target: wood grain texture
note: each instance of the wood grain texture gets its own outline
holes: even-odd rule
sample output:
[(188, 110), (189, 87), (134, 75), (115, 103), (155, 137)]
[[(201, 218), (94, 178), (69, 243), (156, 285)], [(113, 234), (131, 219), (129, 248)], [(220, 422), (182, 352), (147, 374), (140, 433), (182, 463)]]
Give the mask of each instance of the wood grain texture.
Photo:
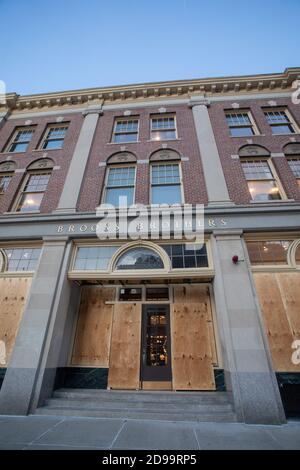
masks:
[(71, 365), (79, 366), (108, 367), (109, 361), (110, 342), (112, 322), (113, 305), (106, 305), (105, 302), (114, 300), (115, 292), (115, 288), (107, 288), (96, 286), (84, 286), (82, 289), (80, 306), (71, 361)]
[[(212, 363), (211, 341), (208, 320), (210, 317), (208, 310), (210, 307), (207, 290), (201, 289), (197, 291), (194, 289), (185, 289), (174, 287), (175, 301), (172, 307), (171, 318), (172, 356), (173, 390), (215, 390), (215, 384)], [(177, 301), (181, 299), (181, 304)], [(186, 302), (182, 302), (186, 298)], [(191, 299), (195, 301), (191, 303)]]
[(110, 357), (108, 381), (108, 388), (115, 389), (140, 389), (140, 366), (141, 344), (141, 304), (127, 304), (117, 303), (114, 308)]
[(289, 285), (290, 277), (289, 273), (254, 273), (254, 279), (259, 299), (268, 340), (274, 368), (275, 371), (288, 372), (299, 371), (299, 366), (292, 364), (291, 357), (293, 351), (291, 347), (294, 337), (292, 329), (287, 316), (287, 310), (285, 304), (288, 304), (290, 316), (294, 317), (294, 307), (293, 303), (290, 299), (296, 295), (297, 283)]
[(0, 341), (3, 341), (5, 345), (5, 351), (2, 342), (1, 353), (1, 362), (0, 367), (7, 367), (11, 356), (19, 326), (22, 316), (25, 304), (30, 287), (32, 279), (23, 277), (21, 278), (0, 278)]

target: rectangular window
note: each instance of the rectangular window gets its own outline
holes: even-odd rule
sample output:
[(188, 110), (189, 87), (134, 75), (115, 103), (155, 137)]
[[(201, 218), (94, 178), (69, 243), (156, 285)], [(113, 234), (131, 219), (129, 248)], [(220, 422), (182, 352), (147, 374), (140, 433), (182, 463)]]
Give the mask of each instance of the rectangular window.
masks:
[(238, 112), (226, 112), (226, 117), (227, 123), (229, 127), (230, 135), (234, 137), (240, 137), (249, 136), (257, 134), (252, 116), (251, 116), (249, 111), (240, 111)]
[(181, 181), (179, 164), (153, 164), (151, 167), (151, 204), (173, 204), (182, 202), (181, 187)]
[(41, 143), (41, 149), (60, 149), (63, 147), (64, 139), (65, 138), (68, 127), (68, 125), (64, 124), (62, 125), (49, 125), (47, 128)]
[(241, 162), (245, 177), (246, 178), (250, 194), (253, 201), (261, 202), (281, 199), (281, 195), (276, 181), (272, 173), (271, 169), (267, 160), (255, 159), (248, 159), (246, 160), (242, 160)]
[(247, 247), (250, 260), (252, 265), (256, 265), (273, 264), (278, 265), (288, 264), (287, 257), (288, 249), (290, 245), (291, 241), (287, 240), (282, 240), (278, 241), (247, 241)]
[(154, 287), (148, 288), (147, 286), (146, 291), (146, 301), (168, 301), (169, 299), (169, 288), (167, 287)]
[(208, 259), (207, 254), (206, 245), (185, 244), (185, 245), (180, 244), (178, 245), (173, 244), (169, 245), (160, 245), (167, 253), (171, 260), (172, 268), (176, 269), (185, 268), (197, 268), (208, 267)]
[(297, 183), (300, 189), (300, 157), (296, 157), (298, 158), (294, 158), (288, 159), (288, 162), (292, 172), (297, 180)]
[(120, 288), (119, 293), (119, 301), (141, 301), (142, 299), (142, 288)]
[(39, 211), (41, 203), (49, 181), (51, 174), (50, 172), (41, 172), (39, 173), (35, 173), (29, 174), (18, 201), (16, 209), (17, 212), (24, 212)]
[(6, 271), (34, 271), (37, 265), (39, 258), (41, 250), (40, 248), (11, 248), (7, 249), (4, 249), (5, 253), (7, 257), (7, 264)]
[(7, 189), (11, 180), (12, 176), (13, 175), (5, 174), (0, 175), (0, 195), (4, 193)]
[(33, 135), (34, 131), (34, 127), (26, 127), (22, 128), (17, 128), (14, 132), (12, 137), (8, 145), (5, 150), (7, 152), (19, 153), (20, 152), (26, 152), (27, 149)]
[(112, 142), (116, 143), (120, 143), (137, 142), (138, 140), (138, 132), (139, 122), (137, 118), (131, 119), (127, 119), (119, 118), (115, 120), (113, 133), (112, 138)]
[(166, 140), (171, 140), (177, 138), (176, 123), (175, 115), (171, 115), (165, 116), (157, 115), (159, 116), (151, 116), (151, 140), (157, 140), (155, 141)]
[(73, 269), (76, 270), (107, 270), (110, 261), (113, 255), (120, 246), (89, 246), (87, 247), (78, 247), (74, 264)]
[(110, 204), (116, 207), (120, 206), (124, 206), (133, 204), (134, 200), (135, 176), (136, 170), (134, 166), (119, 166), (108, 168), (108, 172), (107, 177), (105, 195), (105, 203)]
[(295, 133), (295, 123), (294, 123), (286, 110), (268, 110), (264, 111), (268, 124), (271, 126), (272, 134), (276, 135), (277, 134), (286, 134)]

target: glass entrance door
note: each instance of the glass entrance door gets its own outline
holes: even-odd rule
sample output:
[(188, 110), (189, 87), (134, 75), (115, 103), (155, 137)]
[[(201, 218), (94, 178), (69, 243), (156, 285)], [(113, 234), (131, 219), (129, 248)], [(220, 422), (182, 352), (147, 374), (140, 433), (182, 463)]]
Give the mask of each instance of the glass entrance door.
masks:
[(169, 305), (151, 305), (147, 304), (142, 306), (142, 342), (141, 377), (141, 381), (171, 381), (172, 379), (171, 375), (170, 322), (170, 310)]

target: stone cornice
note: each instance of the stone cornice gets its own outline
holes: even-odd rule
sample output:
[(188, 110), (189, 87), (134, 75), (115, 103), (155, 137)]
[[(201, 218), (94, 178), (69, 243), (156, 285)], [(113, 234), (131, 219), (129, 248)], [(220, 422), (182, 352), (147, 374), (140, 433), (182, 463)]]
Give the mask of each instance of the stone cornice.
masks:
[(7, 109), (11, 111), (41, 111), (45, 109), (66, 109), (93, 105), (97, 106), (122, 103), (142, 102), (160, 99), (189, 98), (200, 95), (206, 98), (218, 96), (226, 96), (242, 94), (293, 91), (293, 82), (300, 79), (300, 67), (288, 68), (282, 73), (228, 77), (212, 78), (207, 78), (138, 84), (96, 88), (30, 95), (18, 95), (12, 92), (6, 95), (7, 104), (0, 106), (0, 111)]

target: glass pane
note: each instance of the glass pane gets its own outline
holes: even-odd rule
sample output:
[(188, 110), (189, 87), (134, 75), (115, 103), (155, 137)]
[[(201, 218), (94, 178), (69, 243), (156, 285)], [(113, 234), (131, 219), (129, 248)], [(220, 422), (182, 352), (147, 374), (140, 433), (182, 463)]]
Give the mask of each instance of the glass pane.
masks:
[(37, 174), (34, 174), (30, 176), (25, 186), (24, 191), (25, 192), (35, 192), (33, 191), (41, 192), (46, 190), (51, 174), (49, 173), (41, 173)]
[(27, 150), (28, 144), (29, 143), (13, 143), (10, 147), (8, 151), (11, 152), (25, 152)]
[(291, 242), (287, 240), (281, 241), (247, 241), (247, 247), (250, 260), (253, 265), (260, 264), (287, 264), (287, 254), (289, 246)]
[(36, 211), (39, 210), (43, 197), (44, 193), (25, 193), (27, 194), (23, 194), (17, 208), (17, 211), (24, 212), (32, 211)]
[(19, 248), (15, 249), (11, 249), (5, 250), (8, 262), (8, 271), (22, 271), (26, 270), (30, 271), (34, 271), (38, 262), (39, 257), (41, 250), (40, 248)]
[(4, 193), (6, 190), (7, 189), (12, 177), (10, 176), (0, 176), (0, 193)]
[(133, 186), (135, 181), (135, 167), (117, 167), (113, 168), (109, 168), (109, 171), (107, 181), (107, 185), (108, 187), (125, 186)]
[(151, 166), (152, 176), (152, 184), (154, 185), (159, 184), (176, 183), (180, 183), (180, 178), (179, 165), (177, 164), (168, 164), (164, 165), (160, 164), (161, 165), (153, 165)]
[(162, 186), (152, 186), (152, 192), (151, 203), (154, 204), (170, 204), (181, 203), (181, 186), (179, 185), (164, 185)]
[(114, 245), (116, 246), (84, 247), (79, 247), (77, 250), (76, 259), (74, 265), (74, 270), (106, 270), (113, 255), (120, 246)]
[(297, 246), (299, 247), (297, 247), (295, 255), (296, 263), (298, 266), (300, 263), (300, 245)]
[(133, 204), (133, 200), (134, 188), (108, 188), (106, 191), (105, 203), (110, 204), (111, 204), (116, 207), (123, 206), (127, 206)]
[(57, 139), (59, 140), (52, 139), (54, 140), (45, 140), (43, 145), (43, 149), (61, 149), (63, 146), (64, 140), (62, 139)]
[(254, 160), (244, 160), (241, 162), (244, 174), (247, 180), (258, 179), (266, 180), (267, 179), (274, 179), (267, 161), (263, 160), (256, 159)]
[(167, 322), (166, 315), (161, 313), (160, 314), (150, 313), (147, 316), (146, 340), (147, 346), (147, 353), (146, 362), (147, 366), (165, 366), (168, 364), (167, 341), (168, 341), (167, 332)]
[(271, 126), (272, 132), (272, 134), (287, 134), (294, 133), (292, 126), (287, 124), (287, 125), (276, 125)]
[(142, 299), (142, 289), (140, 288), (121, 288), (119, 291), (119, 300), (122, 301), (141, 301)]
[(251, 126), (249, 127), (232, 127), (230, 128), (230, 132), (231, 136), (238, 137), (249, 136), (254, 135), (254, 132)]
[(158, 254), (152, 250), (148, 248), (144, 248), (134, 248), (121, 255), (117, 262), (116, 267), (117, 270), (130, 269), (163, 269), (164, 267), (162, 260)]
[(146, 288), (146, 300), (149, 301), (156, 300), (154, 301), (161, 300), (169, 300), (169, 289), (166, 287), (156, 287), (152, 288)]
[(169, 140), (176, 139), (176, 132), (175, 130), (173, 131), (152, 131), (151, 134), (151, 139), (154, 140), (158, 141), (163, 140)]
[(136, 142), (137, 140), (138, 134), (136, 133), (123, 133), (119, 134), (114, 134), (113, 138), (113, 142), (120, 143), (132, 142)]
[(288, 162), (291, 169), (293, 173), (296, 178), (300, 178), (300, 158), (296, 158), (298, 159), (289, 159)]
[(249, 181), (248, 186), (249, 190), (252, 200), (257, 201), (261, 201), (280, 200), (281, 196), (279, 190), (279, 189), (274, 181)]

